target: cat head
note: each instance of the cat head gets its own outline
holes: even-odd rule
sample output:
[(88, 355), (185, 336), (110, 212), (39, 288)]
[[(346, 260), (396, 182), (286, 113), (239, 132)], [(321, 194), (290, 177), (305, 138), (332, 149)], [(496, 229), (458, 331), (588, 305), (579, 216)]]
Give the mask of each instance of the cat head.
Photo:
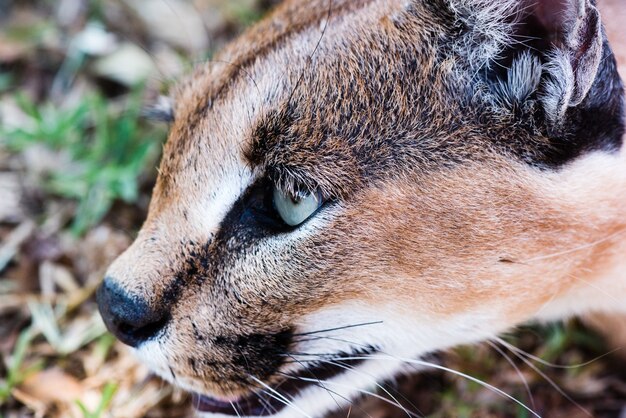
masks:
[(561, 299), (599, 259), (597, 247), (583, 247), (614, 229), (619, 208), (609, 192), (613, 184), (626, 181), (615, 176), (622, 133), (622, 85), (594, 3), (587, 0), (438, 0), (434, 1), (320, 0), (287, 2), (183, 81), (172, 95), (171, 126), (146, 222), (132, 246), (112, 264), (97, 295), (106, 325), (158, 374), (195, 393), (199, 410), (220, 415), (317, 416), (407, 368), (405, 359), (488, 337), (535, 316), (552, 301)]

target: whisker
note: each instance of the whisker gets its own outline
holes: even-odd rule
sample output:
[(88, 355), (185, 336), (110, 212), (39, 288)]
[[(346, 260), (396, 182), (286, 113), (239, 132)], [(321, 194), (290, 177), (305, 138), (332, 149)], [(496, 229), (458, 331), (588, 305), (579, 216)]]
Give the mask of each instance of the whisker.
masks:
[[(329, 0), (329, 4), (328, 11), (325, 23), (320, 36), (313, 50), (309, 56), (310, 61), (314, 57), (320, 46), (329, 26), (332, 13), (333, 0)], [(304, 77), (305, 71), (303, 70), (300, 74), (298, 79), (289, 95), (286, 104), (290, 105), (292, 100), (302, 81)]]
[(533, 409), (536, 409), (536, 407), (533, 395), (527, 380), (519, 368), (509, 356), (495, 344), (491, 341), (487, 341), (487, 344), (501, 355), (515, 370), (517, 374), (522, 382), (524, 386), (531, 403)]
[(246, 365), (246, 371), (249, 372), (251, 371), (250, 365), (246, 356), (242, 349), (238, 346), (236, 346), (237, 349), (242, 356)]
[[(303, 364), (294, 357), (293, 356), (289, 356), (295, 361), (299, 363), (298, 364), (302, 365), (306, 371), (307, 371), (315, 378), (316, 378), (320, 385), (320, 387), (321, 387), (327, 390), (322, 384), (322, 382), (312, 371), (308, 370), (307, 369)], [(329, 391), (328, 393), (336, 404), (338, 408), (341, 408), (338, 401), (335, 399)]]
[(497, 337), (493, 339), (510, 350), (524, 356), (545, 366), (558, 369), (575, 369), (583, 367), (591, 364), (614, 353), (623, 349), (625, 347), (619, 347), (588, 361), (582, 363), (571, 365), (561, 365), (549, 362), (539, 357), (525, 351), (507, 342), (501, 338)]
[[(373, 418), (365, 409), (357, 405), (351, 400), (335, 391), (331, 390), (324, 386), (323, 388), (327, 391), (327, 392), (332, 393), (348, 402), (349, 404), (349, 412), (351, 411), (353, 406), (354, 406), (369, 418)], [(316, 386), (318, 384), (312, 383)]]
[[(292, 353), (291, 358), (296, 362), (304, 366), (303, 363), (324, 363), (334, 365), (357, 374), (371, 378), (376, 386), (396, 402), (394, 405), (403, 410), (409, 417), (420, 416), (421, 413), (418, 408), (403, 395), (400, 392), (393, 390), (412, 406), (420, 414), (416, 414), (409, 411), (399, 402), (387, 388), (377, 382), (375, 377), (370, 374), (359, 371), (354, 367), (344, 363), (331, 361), (322, 357), (336, 356), (336, 353), (332, 354), (306, 353)], [(293, 355), (300, 355), (318, 357), (315, 359), (297, 360)]]
[(593, 414), (577, 402), (570, 396), (557, 384), (548, 376), (543, 372), (536, 366), (526, 358), (520, 354), (512, 350), (510, 351), (521, 360), (534, 371), (538, 374), (560, 394), (566, 399), (582, 411), (582, 412), (591, 417), (593, 417)]
[(372, 355), (372, 356), (349, 357), (339, 358), (333, 360), (385, 360), (389, 361), (391, 360), (400, 361), (408, 364), (428, 367), (444, 371), (459, 376), (476, 383), (512, 401), (522, 407), (534, 416), (538, 418), (542, 417), (532, 409), (516, 398), (510, 395), (498, 388), (490, 384), (472, 376), (462, 372), (429, 362), (386, 355), (386, 357)]
[[(172, 6), (168, 0), (162, 0), (162, 1), (170, 11), (176, 18), (181, 24), (185, 33), (187, 40), (190, 44), (193, 44), (193, 38), (191, 33), (189, 30), (188, 25), (184, 24), (187, 23), (183, 19), (179, 14), (176, 8)], [(205, 27), (203, 19), (199, 19)]]
[(291, 401), (282, 394), (265, 383), (259, 379), (249, 374), (248, 373), (248, 377), (265, 388), (267, 390), (263, 390), (263, 392), (287, 406), (295, 410), (303, 415), (308, 418), (313, 418), (307, 414), (298, 407)]
[(546, 259), (558, 257), (564, 255), (570, 254), (576, 252), (585, 250), (601, 244), (610, 240), (626, 232), (626, 229), (622, 229), (606, 237), (593, 242), (587, 243), (574, 248), (553, 253), (528, 259), (522, 261), (523, 263), (527, 263), (537, 261), (541, 261)]
[[(370, 418), (373, 418), (367, 411), (357, 405), (355, 405), (353, 401), (347, 397), (342, 395), (337, 392), (327, 388), (326, 386), (322, 386), (322, 382), (327, 384), (331, 382), (324, 380), (320, 381), (319, 379), (312, 379), (304, 378), (297, 376), (295, 376), (280, 372), (280, 374), (289, 379), (296, 380), (306, 381), (326, 390), (330, 395), (331, 393), (341, 398), (349, 403), (350, 410), (354, 405), (362, 412)], [(317, 383), (316, 380), (319, 382), (321, 383)]]
[(296, 333), (292, 336), (303, 336), (317, 334), (319, 333), (335, 331), (359, 327), (380, 324), (384, 321), (372, 321), (374, 322), (369, 322), (353, 324), (337, 327), (308, 332), (300, 333)]
[(588, 281), (578, 276), (570, 274), (566, 275), (573, 279), (581, 282), (587, 285), (601, 293), (606, 297), (614, 302), (619, 305), (623, 302), (620, 299), (616, 298), (614, 294), (612, 294), (606, 290), (599, 286), (594, 283), (595, 282)]
[(304, 356), (327, 357), (331, 357), (336, 355), (338, 353), (317, 353), (297, 352), (288, 352), (284, 354), (281, 354), (281, 356), (288, 356), (290, 357), (295, 355), (298, 356)]
[(275, 408), (273, 408), (271, 404), (264, 398), (257, 393), (255, 392), (256, 395), (260, 403), (263, 404), (263, 408), (262, 412), (269, 411), (267, 412), (275, 413), (277, 412)]
[[(354, 387), (336, 382), (325, 380), (325, 384), (347, 389), (354, 390), (366, 395), (371, 396), (384, 402), (404, 410), (410, 418), (419, 417), (421, 416), (408, 411), (400, 404), (373, 392), (362, 389), (354, 388)], [(292, 376), (293, 378), (307, 382), (315, 383), (314, 379), (307, 378), (298, 376), (299, 377)]]
[(318, 341), (318, 340), (326, 338), (323, 336), (314, 336), (316, 337), (307, 338), (303, 338), (296, 341), (297, 342), (301, 343), (306, 342)]
[[(388, 357), (382, 357), (373, 355), (363, 356), (336, 357), (324, 361), (358, 360), (366, 360), (370, 359), (383, 360), (397, 360), (414, 366), (417, 365), (436, 369), (450, 373), (474, 382), (504, 397), (517, 404), (536, 417), (541, 418), (541, 416), (534, 411), (534, 401), (531, 395), (531, 402), (533, 402), (533, 408), (531, 408), (519, 400), (500, 389), (488, 383), (465, 373), (437, 364), (421, 360), (402, 358), (380, 352), (380, 353)], [(343, 339), (334, 337), (321, 337), (326, 339), (344, 342), (353, 346), (370, 347), (366, 345)], [(321, 359), (310, 360), (310, 362), (320, 361)]]
[(235, 412), (237, 416), (237, 417), (241, 418), (241, 416), (239, 412), (234, 403), (235, 402), (230, 401), (229, 402), (231, 406)]
[(410, 417), (420, 416), (421, 413), (418, 408), (414, 405), (407, 399), (403, 395), (399, 393), (399, 395), (403, 397), (404, 400), (410, 403), (414, 409), (420, 413), (416, 414), (409, 411), (403, 406), (400, 403), (385, 387), (377, 382), (375, 377), (370, 374), (362, 372), (354, 367), (340, 362), (327, 361), (327, 363), (335, 365), (343, 368), (348, 371), (358, 374), (362, 376), (370, 377), (374, 382), (377, 387), (384, 392), (395, 402), (397, 406), (401, 409)]
[[(210, 63), (220, 63), (228, 65), (234, 67), (237, 71), (241, 71), (248, 80), (251, 81), (255, 88), (259, 99), (259, 103), (264, 106), (263, 96), (260, 89), (258, 84), (255, 79), (252, 75), (247, 69), (240, 65), (238, 65), (226, 60), (211, 60)], [(251, 125), (252, 123), (252, 116), (251, 111), (252, 110), (248, 109), (248, 119)]]
[[(271, 398), (277, 400), (288, 407), (292, 408), (293, 409), (294, 407), (292, 403), (293, 401), (294, 400), (290, 399), (274, 390), (271, 391), (275, 392), (283, 398), (280, 398), (275, 395), (271, 392), (265, 389), (260, 389), (260, 392), (265, 395), (266, 395)], [(273, 388), (268, 388), (271, 389)]]

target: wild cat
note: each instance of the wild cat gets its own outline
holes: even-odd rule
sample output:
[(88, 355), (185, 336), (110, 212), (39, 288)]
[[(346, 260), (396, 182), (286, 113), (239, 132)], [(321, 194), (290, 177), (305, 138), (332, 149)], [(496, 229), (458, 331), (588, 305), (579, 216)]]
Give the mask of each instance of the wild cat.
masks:
[(595, 3), (589, 0), (291, 0), (226, 48), (215, 60), (201, 66), (172, 93), (171, 127), (147, 219), (133, 245), (112, 264), (97, 297), (107, 327), (159, 375), (196, 394), (196, 408), (208, 416), (318, 417), (417, 363), (426, 353), (492, 338), (519, 323), (596, 312), (626, 315), (626, 152), (622, 148), (624, 91)]

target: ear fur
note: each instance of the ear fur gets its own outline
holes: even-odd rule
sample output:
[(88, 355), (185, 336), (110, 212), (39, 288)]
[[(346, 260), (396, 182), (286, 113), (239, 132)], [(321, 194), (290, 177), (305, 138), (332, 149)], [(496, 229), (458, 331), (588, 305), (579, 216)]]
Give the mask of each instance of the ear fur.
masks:
[[(603, 54), (603, 34), (598, 9), (588, 0), (566, 0), (565, 4), (559, 1), (557, 6), (539, 8), (535, 10), (545, 14), (537, 16), (538, 22), (546, 22), (545, 27), (548, 34), (554, 41), (552, 50), (546, 52), (546, 60), (544, 66), (547, 73), (547, 77), (541, 97), (543, 103), (548, 124), (556, 129), (563, 120), (568, 108), (580, 105), (588, 94), (595, 81)], [(555, 0), (541, 0), (539, 4), (551, 3)]]
[[(517, 102), (523, 98), (529, 98), (536, 89), (538, 98), (545, 111), (545, 118), (549, 130), (558, 130), (565, 121), (568, 109), (579, 106), (590, 92), (598, 75), (600, 64), (607, 51), (599, 13), (592, 0), (501, 0), (487, 2), (483, 0), (449, 0), (452, 4), (451, 8), (467, 28), (466, 43), (458, 46), (486, 53), (478, 55), (482, 63), (470, 62), (470, 68), (487, 67), (494, 73), (501, 72), (498, 68), (508, 68), (508, 73), (495, 76), (507, 80), (495, 83), (497, 101), (506, 103)], [(535, 64), (536, 60), (542, 63), (540, 77)], [(464, 53), (470, 60), (477, 57)], [(467, 39), (471, 40), (473, 46), (468, 45)], [(477, 16), (469, 20), (471, 13)]]
[(153, 103), (147, 106), (142, 109), (142, 116), (149, 120), (169, 123), (173, 122), (175, 118), (173, 102), (171, 98), (164, 96), (159, 96)]
[(540, 135), (544, 136), (543, 149), (533, 149), (531, 163), (541, 167), (558, 167), (586, 152), (594, 150), (614, 151), (621, 148), (624, 129), (624, 108), (623, 85), (616, 68), (616, 62), (603, 30), (599, 13), (594, 0), (439, 0), (437, 4), (447, 10), (449, 40), (445, 45), (456, 58), (475, 88), (473, 92), (491, 113), (504, 114), (516, 119), (533, 136)]

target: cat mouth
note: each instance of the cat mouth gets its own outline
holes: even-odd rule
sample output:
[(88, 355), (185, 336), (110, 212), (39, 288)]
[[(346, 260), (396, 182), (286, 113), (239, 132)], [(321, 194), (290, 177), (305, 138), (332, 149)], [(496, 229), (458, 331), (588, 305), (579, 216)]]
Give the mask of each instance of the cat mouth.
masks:
[[(232, 401), (225, 401), (199, 394), (193, 394), (193, 406), (200, 412), (242, 417), (272, 416), (282, 411), (304, 390), (310, 387), (317, 387), (325, 389), (324, 382), (340, 375), (364, 362), (361, 356), (374, 353), (374, 349), (366, 352), (360, 351), (358, 355), (354, 354), (347, 359), (330, 363), (322, 363), (313, 367), (302, 370), (294, 374), (285, 375), (284, 379), (275, 385), (261, 388), (256, 392), (242, 398)], [(336, 357), (343, 357), (346, 355), (339, 355)]]

